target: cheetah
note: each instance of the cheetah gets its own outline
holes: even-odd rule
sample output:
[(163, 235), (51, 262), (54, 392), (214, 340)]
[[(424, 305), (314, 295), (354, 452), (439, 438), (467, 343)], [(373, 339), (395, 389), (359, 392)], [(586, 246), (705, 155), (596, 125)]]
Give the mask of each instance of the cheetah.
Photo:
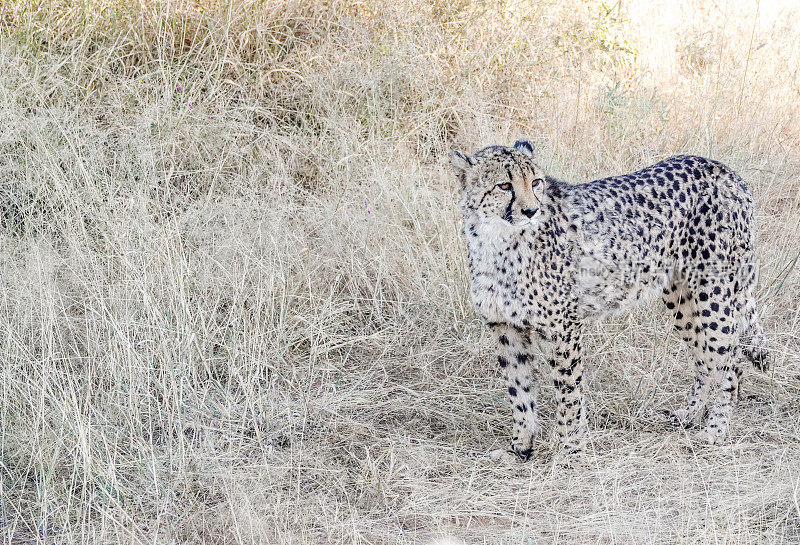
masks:
[(635, 304), (661, 296), (677, 330), (693, 356), (695, 377), (684, 407), (670, 414), (677, 424), (688, 427), (706, 424), (701, 434), (712, 444), (724, 438), (736, 399), (745, 358), (762, 370), (767, 370), (772, 360), (753, 296), (756, 277), (751, 193), (738, 175), (722, 163), (697, 156), (675, 155), (634, 173), (573, 185), (551, 178), (534, 161), (533, 145), (523, 139), (510, 146), (489, 146), (470, 156), (454, 150), (451, 160), (461, 192), (462, 225), (469, 259), (472, 304), (496, 337), (498, 363), (507, 380), (507, 396), (514, 414), (511, 446), (498, 454), (528, 460), (538, 427), (536, 398), (537, 366), (533, 365), (534, 345), (543, 347), (557, 395), (556, 428), (559, 439), (558, 453), (577, 454), (584, 449), (587, 427), (582, 387), (584, 366), (581, 335), (587, 321), (625, 310)]

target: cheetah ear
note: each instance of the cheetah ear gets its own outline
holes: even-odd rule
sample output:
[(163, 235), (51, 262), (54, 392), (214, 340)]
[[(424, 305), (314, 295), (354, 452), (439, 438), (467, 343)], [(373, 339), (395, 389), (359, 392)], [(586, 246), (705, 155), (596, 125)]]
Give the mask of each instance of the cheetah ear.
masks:
[(534, 158), (534, 148), (532, 144), (528, 140), (524, 139), (517, 140), (514, 145), (514, 148), (519, 151), (526, 155), (532, 159)]
[(457, 174), (462, 174), (475, 164), (472, 159), (461, 152), (454, 149), (451, 156), (451, 163)]

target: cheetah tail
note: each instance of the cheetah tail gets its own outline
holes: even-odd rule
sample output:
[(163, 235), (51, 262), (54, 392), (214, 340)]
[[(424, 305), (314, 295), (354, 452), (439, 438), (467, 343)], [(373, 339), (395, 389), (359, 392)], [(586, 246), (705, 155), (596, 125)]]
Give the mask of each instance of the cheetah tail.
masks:
[(754, 298), (751, 298), (746, 305), (745, 310), (743, 334), (741, 341), (742, 352), (745, 357), (752, 362), (757, 369), (763, 372), (768, 372), (773, 363), (773, 356), (769, 348), (769, 344), (759, 319)]

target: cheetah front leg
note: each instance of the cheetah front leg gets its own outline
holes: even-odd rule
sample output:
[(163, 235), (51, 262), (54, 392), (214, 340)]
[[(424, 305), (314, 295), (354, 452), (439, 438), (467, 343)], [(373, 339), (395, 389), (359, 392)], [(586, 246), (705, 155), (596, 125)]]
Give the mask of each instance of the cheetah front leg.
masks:
[(586, 425), (584, 401), (582, 392), (583, 370), (581, 339), (581, 328), (579, 324), (570, 324), (558, 338), (556, 344), (551, 363), (551, 373), (558, 398), (556, 412), (556, 428), (559, 438), (559, 452), (570, 455), (579, 453), (583, 450), (586, 436)]
[(492, 326), (497, 341), (498, 353), (497, 359), (506, 379), (506, 394), (512, 409), (514, 423), (511, 442), (507, 450), (492, 451), (491, 456), (495, 459), (507, 459), (509, 454), (526, 460), (530, 457), (533, 439), (538, 430), (536, 403), (536, 372), (534, 356), (531, 351), (530, 335), (528, 331), (507, 325)]

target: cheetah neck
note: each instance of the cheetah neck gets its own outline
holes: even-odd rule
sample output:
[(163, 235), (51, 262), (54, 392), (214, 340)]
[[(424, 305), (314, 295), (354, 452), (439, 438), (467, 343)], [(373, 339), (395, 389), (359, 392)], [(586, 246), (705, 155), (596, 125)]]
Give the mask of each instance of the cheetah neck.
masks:
[(463, 230), (466, 240), (469, 260), (473, 278), (484, 278), (503, 279), (507, 274), (501, 264), (513, 257), (526, 260), (533, 260), (542, 241), (541, 231), (547, 227), (547, 218), (538, 217), (535, 221), (521, 225), (511, 224), (500, 218), (482, 218), (465, 214), (463, 220)]
[(546, 232), (550, 220), (546, 217), (537, 217), (538, 221), (519, 226), (511, 224), (499, 218), (480, 218), (465, 214), (463, 226), (467, 243), (471, 276), (471, 297), (476, 310), (487, 322), (510, 323), (520, 326), (542, 326), (535, 319), (535, 311), (529, 307), (528, 291), (538, 289), (530, 279), (539, 277), (532, 272), (545, 264), (537, 257), (547, 237)]

